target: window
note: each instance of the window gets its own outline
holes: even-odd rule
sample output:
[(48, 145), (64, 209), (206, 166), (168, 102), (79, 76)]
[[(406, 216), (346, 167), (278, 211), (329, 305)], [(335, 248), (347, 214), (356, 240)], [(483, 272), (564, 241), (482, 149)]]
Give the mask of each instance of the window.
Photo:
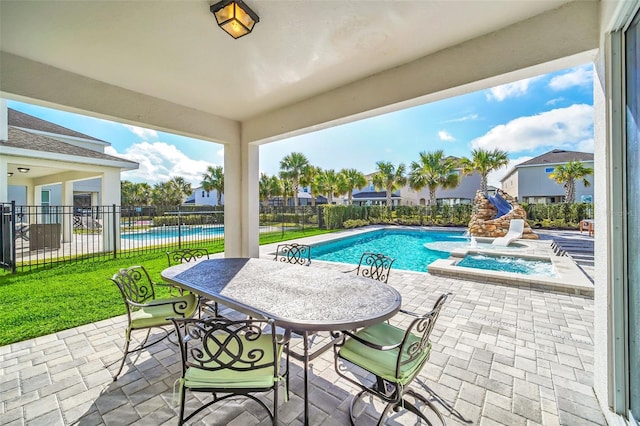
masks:
[(210, 192), (211, 191), (207, 192), (206, 196), (207, 196), (208, 199), (210, 196)]
[[(626, 211), (631, 212), (640, 212), (640, 196), (637, 190), (640, 184), (640, 75), (638, 71), (640, 67), (640, 14), (636, 14), (630, 26), (624, 34), (626, 68), (624, 72), (625, 78), (625, 103), (627, 176), (626, 189)], [(640, 421), (640, 262), (637, 254), (640, 249), (640, 218), (638, 214), (628, 214), (626, 218), (627, 224), (627, 244), (626, 251), (627, 275), (626, 279), (627, 289), (627, 304), (626, 308), (628, 320), (627, 351), (628, 364), (627, 369), (629, 387), (628, 391), (629, 413), (631, 418)]]
[(201, 197), (204, 198), (205, 196), (205, 191), (203, 190), (201, 194)]
[(545, 173), (550, 174), (548, 173), (553, 173), (555, 169), (555, 167), (546, 167), (545, 169)]

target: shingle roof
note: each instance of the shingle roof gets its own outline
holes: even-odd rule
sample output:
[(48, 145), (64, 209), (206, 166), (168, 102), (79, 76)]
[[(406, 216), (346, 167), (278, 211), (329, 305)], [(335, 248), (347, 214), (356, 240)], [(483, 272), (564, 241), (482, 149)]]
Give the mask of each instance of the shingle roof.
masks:
[[(353, 198), (386, 198), (386, 191), (366, 191), (364, 192), (360, 192), (356, 194), (353, 194)], [(401, 198), (397, 195), (396, 195), (392, 194), (392, 198)]]
[(61, 135), (68, 136), (97, 141), (105, 143), (105, 141), (90, 136), (58, 125), (21, 112), (10, 108), (8, 108), (8, 125), (23, 128), (46, 132)]
[(48, 152), (81, 157), (130, 163), (138, 165), (138, 163), (85, 148), (80, 147), (54, 139), (9, 126), (8, 131), (8, 141), (0, 143), (0, 147), (10, 147), (26, 149), (43, 152)]
[(593, 153), (588, 153), (555, 149), (536, 157), (515, 166), (516, 167), (528, 165), (553, 164), (562, 163), (566, 163), (570, 161), (593, 161), (594, 157)]

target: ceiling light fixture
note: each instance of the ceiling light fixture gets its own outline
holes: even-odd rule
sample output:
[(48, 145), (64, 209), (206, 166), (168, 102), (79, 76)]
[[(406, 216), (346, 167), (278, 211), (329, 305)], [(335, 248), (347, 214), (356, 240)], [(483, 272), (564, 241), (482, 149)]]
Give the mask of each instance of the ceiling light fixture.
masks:
[(223, 0), (218, 3), (211, 5), (210, 10), (214, 15), (218, 24), (221, 28), (235, 39), (243, 36), (251, 32), (254, 26), (259, 20), (258, 15), (254, 12), (241, 0)]
[(13, 176), (13, 172), (9, 172), (7, 173), (8, 177), (12, 177)]
[(18, 167), (17, 170), (21, 173), (27, 173), (31, 170), (28, 168), (22, 167)]

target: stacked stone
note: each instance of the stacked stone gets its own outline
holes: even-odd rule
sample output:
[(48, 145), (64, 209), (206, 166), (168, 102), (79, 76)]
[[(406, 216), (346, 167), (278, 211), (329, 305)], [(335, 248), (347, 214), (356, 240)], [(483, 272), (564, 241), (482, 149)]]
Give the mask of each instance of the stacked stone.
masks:
[(498, 189), (499, 195), (512, 205), (513, 208), (511, 212), (497, 219), (493, 219), (497, 213), (496, 209), (482, 192), (478, 189), (473, 204), (473, 212), (468, 226), (470, 234), (475, 237), (484, 237), (495, 238), (504, 236), (508, 232), (511, 219), (524, 219), (525, 225), (522, 238), (527, 239), (539, 239), (538, 235), (534, 233), (526, 220), (526, 212), (516, 201), (512, 196)]

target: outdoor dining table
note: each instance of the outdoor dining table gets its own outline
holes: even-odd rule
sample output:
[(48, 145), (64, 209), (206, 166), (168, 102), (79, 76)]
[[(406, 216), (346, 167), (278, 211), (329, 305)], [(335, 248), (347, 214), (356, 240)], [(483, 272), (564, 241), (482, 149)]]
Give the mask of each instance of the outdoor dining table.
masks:
[(303, 334), (304, 353), (298, 356), (290, 350), (291, 356), (304, 362), (304, 425), (309, 424), (308, 393), (308, 363), (322, 351), (309, 351), (309, 334), (321, 331), (336, 332), (358, 328), (382, 322), (396, 314), (401, 307), (401, 296), (392, 286), (372, 279), (327, 269), (286, 264), (265, 259), (251, 258), (221, 258), (203, 260), (196, 263), (185, 263), (165, 269), (161, 274), (164, 279), (185, 289), (254, 317), (261, 316), (274, 319), (277, 326)]

